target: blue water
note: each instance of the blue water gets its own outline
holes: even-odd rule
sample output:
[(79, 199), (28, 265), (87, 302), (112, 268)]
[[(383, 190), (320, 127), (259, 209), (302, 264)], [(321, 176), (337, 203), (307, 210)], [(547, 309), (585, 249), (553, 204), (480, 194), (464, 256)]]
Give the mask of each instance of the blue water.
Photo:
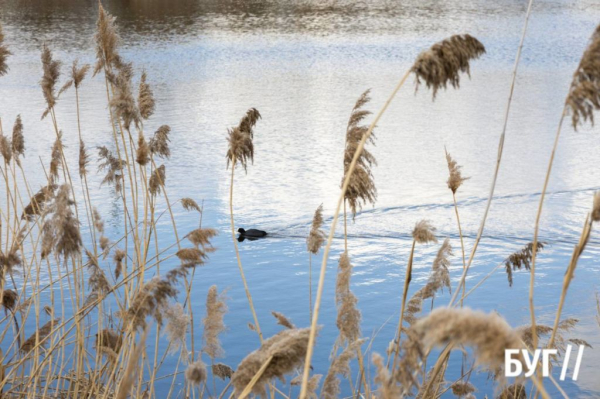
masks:
[[(348, 227), (349, 251), (354, 267), (352, 289), (360, 301), (363, 336), (371, 338), (369, 352), (384, 353), (396, 327), (413, 225), (422, 218), (432, 220), (441, 243), (448, 236), (454, 249), (451, 272), (455, 287), (463, 266), (451, 192), (446, 188), (447, 170), (444, 145), (463, 167), (463, 174), (470, 177), (456, 194), (468, 253), (481, 220), (493, 172), (514, 61), (527, 4), (508, 0), (495, 3), (476, 1), (409, 1), (397, 5), (382, 1), (363, 3), (330, 2), (325, 4), (258, 2), (247, 5), (230, 2), (107, 2), (104, 7), (116, 16), (123, 42), (121, 55), (135, 63), (136, 71), (147, 70), (157, 101), (157, 111), (146, 125), (148, 133), (164, 123), (172, 127), (172, 158), (166, 162), (169, 199), (188, 197), (204, 203), (203, 225), (220, 230), (209, 263), (196, 271), (191, 305), (194, 312), (196, 342), (200, 341), (206, 294), (211, 284), (227, 290), (229, 312), (224, 319), (229, 329), (221, 336), (226, 355), (221, 361), (233, 367), (258, 344), (258, 337), (245, 326), (252, 320), (237, 267), (228, 224), (229, 172), (226, 168), (226, 132), (252, 106), (264, 115), (255, 130), (255, 161), (246, 174), (236, 173), (234, 205), (237, 226), (267, 229), (274, 237), (240, 244), (241, 256), (264, 336), (280, 331), (270, 311), (282, 312), (298, 326), (309, 326), (307, 235), (314, 210), (323, 203), (328, 230), (339, 192), (346, 122), (355, 101), (366, 88), (372, 88), (368, 110), (377, 111), (419, 52), (450, 34), (470, 32), (484, 43), (488, 52), (471, 66), (471, 79), (463, 78), (460, 89), (439, 93), (434, 103), (423, 86), (415, 95), (411, 77), (377, 127), (374, 174), (379, 195), (375, 207), (366, 207)], [(496, 195), (466, 287), (473, 286), (512, 253), (532, 240), (534, 221), (552, 143), (572, 73), (600, 17), (600, 4), (590, 1), (535, 3), (518, 76)], [(0, 79), (0, 116), (6, 132), (19, 112), (24, 120), (27, 150), (24, 165), (32, 188), (45, 183), (39, 158), (47, 165), (54, 134), (49, 120), (39, 121), (45, 105), (38, 83), (41, 77), (40, 48), (45, 41), (68, 67), (73, 59), (94, 63), (93, 37), (96, 14), (95, 2), (30, 2), (0, 1), (0, 20), (12, 52), (9, 74)], [(600, 181), (598, 128), (584, 128), (576, 132), (565, 124), (541, 222), (540, 239), (549, 244), (539, 256), (534, 300), (539, 323), (553, 323), (565, 270)], [(579, 263), (562, 315), (581, 319), (571, 336), (588, 340), (595, 349), (586, 349), (578, 381), (560, 382), (570, 397), (597, 397), (600, 393), (596, 372), (600, 359), (596, 301), (600, 268), (597, 228)], [(465, 301), (470, 308), (499, 312), (513, 327), (529, 323), (528, 272), (516, 272), (511, 288), (502, 267)], [(319, 322), (323, 325), (313, 361), (315, 373), (326, 373), (337, 334), (334, 295), (336, 266), (343, 246), (341, 225), (331, 249)], [(87, 146), (112, 145), (103, 78), (85, 80), (80, 93), (83, 135)], [(114, 240), (122, 234), (122, 204), (109, 186), (100, 186), (101, 174), (90, 173), (90, 193)], [(67, 158), (76, 161), (78, 149), (73, 91), (62, 96), (56, 114), (64, 136)], [(417, 246), (410, 295), (424, 285), (439, 245)], [(494, 385), (484, 370), (471, 376), (479, 397), (494, 395)], [(198, 218), (174, 206), (180, 236), (197, 227)], [(175, 242), (167, 214), (159, 222), (160, 247), (165, 249)], [(445, 379), (452, 382), (460, 376), (461, 354), (454, 354)], [(178, 357), (168, 357), (161, 371), (166, 375), (174, 370)], [(159, 398), (167, 394), (171, 378), (156, 383)], [(314, 292), (322, 254), (312, 258)], [(435, 305), (444, 306), (451, 297), (447, 293), (435, 298)], [(172, 259), (161, 264), (161, 271), (176, 265)], [(559, 397), (555, 388), (546, 381), (551, 397)], [(341, 383), (344, 396), (350, 392), (348, 382)], [(94, 155), (90, 171), (98, 164)], [(182, 375), (175, 396), (183, 386)], [(217, 381), (218, 392), (226, 385)], [(167, 341), (161, 339), (161, 354)]]

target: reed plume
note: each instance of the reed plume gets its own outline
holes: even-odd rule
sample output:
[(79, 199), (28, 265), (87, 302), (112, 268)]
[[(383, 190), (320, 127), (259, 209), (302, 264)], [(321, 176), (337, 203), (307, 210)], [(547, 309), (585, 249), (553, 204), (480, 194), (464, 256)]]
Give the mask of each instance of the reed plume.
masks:
[(415, 224), (412, 234), (413, 238), (416, 243), (425, 244), (432, 242), (435, 243), (438, 241), (435, 235), (436, 227), (432, 226), (430, 220), (421, 220)]
[[(320, 381), (324, 375), (321, 374), (312, 375), (308, 381), (306, 397), (309, 399), (318, 399), (317, 389), (318, 389)], [(302, 384), (302, 375), (299, 375), (290, 381), (290, 385), (297, 386)]]
[[(524, 267), (528, 272), (530, 269), (533, 253), (534, 243), (530, 241), (525, 247), (518, 251), (510, 255), (505, 261), (505, 268), (507, 275), (509, 286), (512, 286), (513, 282), (513, 271), (520, 270)], [(546, 242), (538, 242), (536, 248), (536, 253), (542, 250), (546, 246)]]
[(108, 148), (104, 146), (97, 147), (99, 156), (99, 160), (98, 171), (106, 171), (106, 174), (101, 183), (101, 185), (106, 184), (113, 184), (117, 193), (121, 192), (123, 180), (123, 169), (125, 162), (119, 158), (114, 156)]
[(361, 314), (356, 305), (358, 300), (350, 289), (350, 280), (352, 273), (352, 266), (347, 252), (344, 252), (340, 257), (336, 282), (336, 293), (337, 317), (336, 324), (339, 330), (339, 339), (342, 344), (347, 343), (349, 344), (357, 341), (360, 337), (361, 333), (360, 328)]
[(61, 62), (53, 59), (52, 53), (48, 46), (44, 43), (41, 57), (43, 69), (43, 76), (41, 82), (42, 91), (47, 105), (47, 107), (42, 116), (43, 120), (54, 107), (58, 98), (55, 92), (56, 90), (56, 85), (60, 76), (60, 72)]
[(37, 344), (44, 345), (52, 331), (53, 327), (60, 322), (60, 319), (53, 319), (47, 322), (34, 333), (26, 340), (21, 344), (20, 349), (22, 353), (26, 354), (33, 350)]
[(117, 117), (122, 118), (123, 126), (126, 130), (130, 130), (131, 124), (138, 128), (141, 119), (139, 110), (137, 106), (132, 92), (131, 81), (133, 74), (132, 64), (127, 63), (119, 66), (118, 73), (114, 78), (110, 79), (113, 87), (113, 95), (110, 101), (110, 106)]
[(186, 211), (190, 211), (194, 210), (200, 213), (202, 213), (202, 211), (200, 207), (195, 200), (194, 200), (190, 198), (181, 198), (181, 203), (183, 207)]
[[(114, 255), (113, 259), (115, 262), (115, 267), (114, 271), (116, 279), (120, 279), (119, 278), (122, 273), (123, 269), (123, 259), (125, 258), (126, 254), (123, 250), (117, 249), (116, 249), (114, 253)], [(109, 248), (103, 248), (103, 250), (107, 250)]]
[(421, 53), (417, 58), (411, 69), (416, 76), (416, 86), (417, 88), (423, 79), (427, 87), (433, 89), (433, 98), (435, 99), (437, 92), (440, 88), (446, 89), (448, 84), (457, 89), (460, 84), (460, 73), (467, 73), (470, 77), (470, 60), (479, 58), (485, 52), (485, 48), (481, 42), (468, 34), (454, 35), (435, 44), (429, 49)]
[(83, 140), (80, 140), (79, 147), (78, 168), (79, 173), (80, 177), (87, 175), (87, 167), (89, 163), (89, 156), (85, 147)]
[(427, 299), (434, 298), (436, 293), (446, 287), (451, 291), (449, 272), (448, 268), (450, 264), (449, 258), (452, 254), (452, 248), (449, 242), (449, 239), (445, 239), (437, 254), (432, 266), (432, 271), (425, 286), (418, 290), (407, 303), (405, 311), (404, 320), (410, 324), (416, 322), (416, 315), (422, 311), (423, 302)]
[(205, 264), (205, 259), (207, 258), (207, 254), (203, 251), (198, 248), (183, 248), (177, 251), (176, 255), (180, 260), (182, 262), (182, 266), (186, 268), (192, 268), (197, 266), (201, 266)]
[(227, 155), (227, 168), (231, 162), (233, 169), (235, 165), (238, 161), (242, 166), (246, 172), (248, 161), (253, 162), (254, 150), (253, 140), (254, 136), (254, 127), (261, 116), (258, 110), (254, 108), (252, 108), (247, 111), (245, 115), (241, 120), (238, 126), (230, 129), (228, 129), (228, 143), (229, 145)]
[(170, 344), (169, 353), (176, 353), (179, 349), (185, 345), (185, 339), (188, 326), (191, 321), (190, 315), (184, 312), (183, 306), (179, 303), (175, 303), (175, 304), (164, 307), (164, 312), (167, 322), (165, 329), (165, 333), (167, 336)]
[(448, 187), (454, 195), (458, 189), (464, 181), (469, 179), (469, 177), (462, 177), (461, 170), (462, 167), (452, 158), (450, 154), (446, 152), (446, 158), (449, 171), (449, 177), (447, 181)]
[(142, 132), (140, 130), (138, 137), (138, 144), (136, 154), (136, 161), (139, 165), (144, 166), (149, 162), (150, 158), (150, 148)]
[(155, 107), (155, 103), (153, 93), (149, 85), (146, 81), (147, 77), (146, 71), (142, 71), (141, 80), (139, 85), (138, 96), (138, 108), (142, 119), (146, 120), (154, 113)]
[[(10, 311), (14, 310), (15, 307), (17, 303), (19, 295), (16, 291), (9, 289), (5, 289), (2, 294), (2, 299), (1, 304), (6, 310)], [(2, 256), (3, 256), (0, 252), (0, 267), (1, 265), (3, 269), (5, 265), (2, 265)]]
[(166, 182), (166, 170), (165, 165), (162, 165), (153, 171), (149, 180), (149, 192), (154, 196), (160, 195), (162, 187)]
[[(345, 195), (345, 199), (348, 203), (351, 211), (354, 218), (363, 205), (370, 203), (374, 205), (377, 197), (377, 192), (372, 173), (371, 167), (377, 164), (376, 159), (369, 150), (363, 148), (358, 157), (355, 168), (350, 177), (349, 183)], [(372, 113), (363, 109), (364, 105), (370, 101), (369, 94), (371, 90), (366, 90), (358, 99), (353, 109), (347, 125), (346, 136), (346, 145), (344, 155), (344, 176), (341, 183), (342, 186), (347, 175), (354, 156), (365, 134), (370, 128), (365, 125), (360, 125), (364, 118)], [(371, 132), (368, 138), (369, 143), (374, 144), (375, 135)]]
[(233, 376), (234, 372), (234, 370), (229, 366), (222, 363), (217, 363), (211, 366), (213, 375), (214, 375), (222, 380), (229, 379)]
[(79, 60), (75, 60), (72, 65), (70, 79), (77, 90), (80, 87), (81, 83), (85, 78), (90, 68), (90, 64), (85, 64), (80, 67), (79, 68), (78, 61)]
[(291, 372), (303, 364), (304, 358), (306, 354), (310, 329), (286, 329), (271, 337), (263, 341), (261, 347), (248, 355), (242, 360), (233, 376), (231, 381), (236, 393), (239, 395), (265, 362), (270, 358), (271, 359), (263, 373), (252, 388), (252, 393), (258, 395), (264, 396), (266, 392), (265, 385), (274, 378), (278, 378), (283, 381), (285, 375)]
[(453, 394), (458, 397), (467, 399), (472, 398), (476, 398), (472, 394), (477, 391), (475, 387), (470, 383), (466, 381), (457, 381), (451, 385), (451, 389)]
[(56, 183), (59, 178), (59, 172), (62, 166), (62, 154), (63, 150), (62, 135), (62, 131), (59, 131), (53, 144), (51, 151), (51, 159), (49, 171), (51, 182)]
[(572, 82), (566, 100), (566, 106), (570, 110), (571, 114), (573, 128), (576, 130), (580, 124), (589, 120), (593, 126), (594, 120), (593, 112), (600, 109), (600, 24), (594, 32), (587, 47), (573, 76)]
[(165, 158), (169, 158), (170, 154), (169, 141), (170, 143), (169, 135), (171, 130), (168, 125), (162, 125), (154, 134), (149, 143), (151, 153), (160, 157)]
[(291, 320), (281, 313), (274, 311), (270, 312), (277, 320), (277, 324), (285, 327), (289, 329), (296, 329), (295, 325), (291, 322)]
[(519, 383), (514, 383), (516, 384), (509, 385), (504, 388), (497, 397), (497, 399), (527, 399), (528, 395), (527, 394), (526, 385)]
[(85, 252), (89, 259), (87, 263), (88, 270), (89, 274), (88, 285), (90, 289), (93, 293), (106, 293), (111, 290), (111, 286), (103, 271), (100, 267), (97, 257), (89, 251), (87, 249)]
[(339, 397), (340, 391), (340, 381), (337, 374), (340, 374), (346, 378), (350, 378), (350, 361), (357, 356), (357, 353), (361, 350), (360, 347), (365, 340), (363, 339), (359, 339), (349, 344), (340, 355), (335, 358), (332, 363), (324, 380), (321, 395), (326, 399), (334, 399)]
[(146, 317), (152, 316), (161, 327), (163, 323), (162, 313), (170, 298), (175, 298), (177, 291), (175, 287), (168, 281), (155, 276), (149, 282), (145, 283), (141, 289), (135, 294), (133, 301), (125, 316), (125, 321), (131, 324), (133, 329), (142, 329), (146, 328)]
[(189, 365), (185, 372), (185, 378), (188, 383), (194, 386), (198, 386), (206, 381), (207, 375), (206, 365), (204, 363), (199, 357), (197, 360)]
[(23, 126), (20, 114), (18, 115), (15, 121), (13, 128), (11, 144), (12, 148), (12, 154), (17, 164), (20, 164), (19, 156), (24, 156), (25, 148), (25, 144), (23, 132)]
[(378, 398), (383, 399), (394, 399), (402, 397), (402, 392), (399, 386), (392, 382), (392, 376), (385, 364), (382, 356), (376, 353), (374, 353), (372, 359), (373, 363), (376, 367), (376, 374), (374, 380), (375, 383), (379, 385), (378, 391)]
[(2, 156), (6, 164), (8, 164), (11, 162), (13, 153), (12, 152), (12, 145), (9, 138), (5, 136), (0, 132), (0, 153)]
[(71, 187), (67, 184), (60, 186), (52, 204), (50, 204), (48, 209), (52, 216), (44, 221), (42, 232), (42, 254), (47, 255), (53, 250), (57, 255), (61, 255), (66, 259), (81, 252), (82, 240), (80, 232), (79, 223), (72, 209), (74, 203), (70, 197)]
[(218, 294), (217, 285), (211, 286), (207, 295), (206, 306), (206, 316), (203, 320), (204, 326), (203, 338), (205, 344), (203, 350), (213, 360), (224, 355), (224, 351), (219, 340), (219, 336), (225, 329), (225, 325), (223, 320), (225, 314), (228, 310), (225, 300), (225, 293)]
[(323, 208), (322, 203), (317, 209), (314, 214), (310, 232), (307, 238), (307, 250), (312, 254), (317, 254), (320, 249), (325, 241), (325, 234), (321, 227), (322, 227), (323, 223)]
[(213, 252), (214, 248), (209, 240), (218, 235), (217, 230), (210, 228), (199, 228), (190, 232), (187, 236), (188, 240), (198, 248), (202, 248), (206, 252)]
[(96, 334), (96, 345), (97, 351), (108, 356), (110, 358), (114, 360), (117, 358), (122, 346), (122, 335), (116, 331), (112, 329), (107, 328), (102, 330)]
[(115, 399), (127, 399), (132, 388), (135, 382), (138, 368), (139, 360), (143, 353), (146, 345), (147, 330), (145, 330), (142, 335), (138, 344), (134, 346), (129, 358), (127, 365), (123, 372), (123, 378), (118, 387), (115, 395)]
[(0, 23), (0, 77), (3, 76), (8, 73), (9, 68), (7, 62), (7, 58), (12, 54), (8, 49), (8, 48), (4, 42), (5, 37), (4, 36), (2, 28), (2, 26)]
[(101, 4), (99, 4), (99, 14), (97, 22), (97, 30), (94, 37), (96, 45), (96, 57), (97, 61), (94, 70), (94, 75), (95, 75), (102, 70), (108, 70), (114, 66), (118, 67), (122, 62), (120, 55), (118, 53), (118, 47), (120, 43), (120, 39), (115, 28), (115, 17), (112, 16), (105, 11)]
[(45, 204), (50, 201), (53, 197), (56, 190), (58, 186), (51, 184), (40, 189), (31, 199), (29, 204), (25, 206), (21, 219), (33, 220), (34, 216), (41, 215), (45, 207)]

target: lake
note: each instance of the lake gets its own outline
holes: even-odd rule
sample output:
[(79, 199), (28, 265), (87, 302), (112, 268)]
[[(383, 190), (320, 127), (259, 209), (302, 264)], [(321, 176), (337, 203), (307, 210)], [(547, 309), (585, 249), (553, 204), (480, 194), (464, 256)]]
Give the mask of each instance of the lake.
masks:
[[(435, 100), (423, 85), (416, 93), (412, 75), (377, 126), (374, 175), (378, 196), (375, 206), (367, 205), (348, 225), (348, 247), (354, 270), (351, 289), (359, 299), (363, 335), (372, 339), (370, 352), (384, 353), (396, 329), (413, 226), (426, 218), (436, 227), (440, 243), (448, 236), (454, 249), (450, 273), (455, 288), (462, 270), (459, 238), (444, 151), (445, 146), (469, 177), (456, 196), (468, 253), (472, 247), (482, 217), (493, 174), (515, 58), (527, 7), (526, 1), (382, 1), (164, 1), (103, 1), (106, 10), (117, 17), (123, 58), (134, 63), (136, 73), (146, 70), (157, 101), (157, 110), (147, 123), (149, 133), (165, 123), (171, 127), (171, 158), (165, 161), (169, 199), (189, 197), (204, 205), (203, 225), (220, 231), (208, 264), (196, 271), (192, 301), (198, 338), (208, 289), (213, 284), (227, 291), (229, 311), (222, 343), (227, 355), (220, 361), (234, 367), (259, 344), (255, 334), (246, 327), (252, 320), (238, 269), (229, 226), (229, 172), (226, 168), (227, 133), (251, 106), (263, 114), (255, 129), (255, 158), (247, 173), (236, 172), (234, 206), (237, 227), (266, 229), (270, 234), (265, 240), (240, 242), (241, 256), (264, 336), (281, 331), (270, 311), (282, 312), (298, 326), (309, 326), (307, 236), (314, 211), (322, 203), (328, 232), (340, 189), (346, 125), (356, 99), (367, 89), (372, 89), (366, 109), (377, 112), (420, 52), (451, 34), (468, 33), (480, 39), (488, 52), (471, 64), (471, 78), (464, 76), (459, 90), (440, 91)], [(536, 212), (556, 129), (573, 73), (600, 18), (600, 3), (591, 0), (575, 1), (534, 2), (518, 74), (498, 183), (485, 231), (467, 280), (467, 290), (533, 239)], [(0, 22), (13, 55), (9, 59), (10, 72), (0, 79), (0, 116), (6, 132), (20, 113), (25, 127), (26, 155), (23, 164), (31, 186), (37, 189), (46, 183), (41, 162), (47, 165), (55, 136), (50, 120), (39, 120), (46, 107), (39, 84), (42, 74), (40, 51), (45, 42), (68, 69), (73, 60), (95, 63), (96, 1), (0, 1)], [(539, 323), (553, 325), (564, 274), (600, 181), (598, 127), (575, 130), (565, 124), (551, 177), (540, 228), (540, 240), (549, 244), (538, 256), (534, 302)], [(586, 339), (594, 348), (585, 350), (579, 380), (560, 382), (569, 397), (599, 397), (600, 338), (596, 302), (600, 279), (600, 240), (596, 229), (579, 262), (562, 315), (581, 320), (568, 337)], [(529, 325), (529, 273), (515, 272), (513, 287), (509, 287), (503, 266), (466, 299), (466, 307), (500, 313), (512, 326)], [(80, 93), (83, 138), (89, 148), (113, 144), (103, 79), (101, 75), (84, 80)], [(329, 260), (319, 324), (323, 324), (313, 362), (315, 373), (325, 373), (338, 331), (335, 326), (335, 278), (338, 260), (343, 248), (343, 225), (339, 223)], [(95, 171), (98, 163), (94, 152), (89, 173), (90, 194), (114, 240), (124, 232), (122, 202)], [(78, 144), (74, 91), (65, 93), (56, 109), (58, 122), (63, 132), (67, 158), (77, 162)], [(440, 244), (417, 246), (409, 296), (425, 284)], [(479, 397), (494, 395), (494, 384), (484, 371), (471, 375)], [(182, 235), (197, 227), (198, 218), (174, 206), (179, 231)], [(158, 224), (161, 248), (175, 243), (167, 214)], [(451, 382), (460, 377), (461, 355), (453, 354), (445, 379)], [(322, 252), (312, 258), (314, 294)], [(170, 378), (156, 383), (159, 397), (169, 392)], [(178, 356), (172, 356), (163, 367), (164, 374), (174, 371)], [(435, 298), (435, 306), (445, 306), (451, 297), (447, 292)], [(554, 398), (559, 392), (548, 382), (544, 383)], [(347, 381), (342, 382), (343, 395), (351, 392)], [(178, 263), (172, 258), (162, 268)]]

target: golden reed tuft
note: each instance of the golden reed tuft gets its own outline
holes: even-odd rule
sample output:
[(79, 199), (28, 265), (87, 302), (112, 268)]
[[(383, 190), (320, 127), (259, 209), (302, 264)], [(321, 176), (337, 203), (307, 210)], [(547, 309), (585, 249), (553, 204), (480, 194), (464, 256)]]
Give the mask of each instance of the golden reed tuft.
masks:
[(470, 60), (479, 58), (485, 52), (485, 48), (481, 42), (468, 34), (462, 35), (454, 35), (442, 41), (435, 44), (429, 49), (421, 53), (417, 58), (411, 69), (416, 75), (416, 86), (417, 88), (423, 79), (427, 87), (433, 89), (433, 98), (435, 99), (437, 92), (440, 88), (446, 89), (448, 84), (452, 85), (454, 88), (458, 88), (460, 83), (460, 72), (470, 74)]
[[(526, 270), (530, 270), (530, 265), (533, 255), (533, 243), (529, 242), (525, 247), (518, 251), (510, 255), (505, 261), (505, 268), (507, 275), (509, 286), (512, 286), (513, 282), (513, 271), (520, 270), (524, 267)], [(537, 242), (537, 249), (536, 253), (538, 253), (546, 246), (546, 242)]]
[(436, 243), (437, 239), (435, 235), (436, 229), (429, 220), (421, 220), (415, 224), (412, 234), (414, 241), (419, 244)]
[(309, 327), (304, 329), (286, 329), (267, 339), (263, 342), (260, 348), (254, 351), (245, 357), (238, 366), (231, 381), (237, 394), (241, 393), (261, 367), (271, 356), (273, 357), (261, 376), (252, 389), (253, 394), (264, 396), (266, 392), (265, 385), (274, 378), (284, 379), (284, 376), (302, 365), (306, 355), (310, 331)]
[(340, 381), (337, 374), (339, 374), (347, 378), (351, 378), (350, 371), (350, 361), (357, 356), (358, 351), (361, 351), (360, 347), (365, 340), (363, 339), (359, 339), (349, 344), (340, 355), (333, 360), (324, 381), (321, 393), (322, 397), (326, 399), (335, 399), (339, 397), (340, 391)]
[[(374, 204), (377, 197), (377, 192), (371, 168), (373, 165), (377, 165), (376, 159), (369, 150), (363, 148), (357, 160), (355, 168), (350, 178), (348, 186), (345, 195), (345, 199), (348, 203), (351, 211), (354, 218), (363, 205), (369, 203)], [(342, 187), (353, 158), (364, 136), (369, 129), (369, 126), (359, 124), (371, 113), (363, 109), (364, 105), (370, 101), (369, 94), (371, 90), (366, 90), (359, 98), (356, 102), (353, 109), (347, 125), (346, 136), (346, 144), (344, 154), (344, 175), (341, 183)], [(375, 134), (371, 133), (368, 140), (369, 143), (374, 144)]]
[(231, 162), (233, 168), (235, 168), (235, 164), (239, 161), (246, 172), (248, 161), (253, 162), (254, 152), (254, 147), (253, 143), (254, 133), (253, 129), (259, 119), (262, 119), (258, 109), (252, 108), (247, 111), (245, 115), (241, 120), (238, 126), (230, 129), (228, 129), (228, 149), (226, 157), (227, 159), (227, 168)]
[(58, 98), (55, 92), (56, 85), (60, 76), (60, 70), (61, 62), (53, 59), (52, 53), (48, 46), (44, 43), (41, 57), (43, 69), (43, 76), (41, 82), (42, 91), (47, 105), (47, 107), (42, 116), (43, 120), (54, 107)]
[(460, 170), (462, 167), (452, 158), (450, 154), (446, 152), (446, 158), (449, 171), (449, 177), (447, 181), (448, 188), (455, 194), (460, 186), (462, 185), (464, 181), (469, 179), (469, 177), (463, 177)]
[(4, 42), (4, 36), (2, 28), (2, 26), (0, 23), (0, 77), (5, 75), (6, 74), (7, 74), (9, 68), (7, 63), (7, 59), (11, 54)]
[(600, 109), (600, 25), (597, 26), (590, 40), (590, 43), (585, 51), (573, 76), (572, 82), (566, 100), (566, 106), (570, 110), (571, 114), (573, 128), (576, 130), (579, 125), (588, 120), (593, 126), (594, 122), (593, 111)]
[(320, 249), (325, 241), (325, 233), (321, 228), (323, 224), (323, 208), (322, 203), (317, 209), (314, 214), (310, 232), (307, 238), (307, 248), (309, 252), (313, 254), (317, 254)]
[(11, 143), (12, 150), (12, 154), (17, 163), (20, 165), (19, 156), (24, 156), (25, 150), (25, 144), (23, 132), (23, 126), (20, 114), (18, 115), (13, 126), (12, 138)]
[(206, 366), (200, 358), (189, 365), (185, 372), (185, 378), (188, 383), (192, 385), (198, 386), (202, 383), (207, 380), (207, 373)]
[(361, 334), (360, 326), (361, 318), (361, 313), (357, 307), (358, 300), (350, 289), (350, 280), (352, 273), (352, 266), (347, 251), (340, 256), (338, 267), (338, 272), (336, 280), (336, 288), (335, 292), (336, 296), (337, 314), (336, 324), (339, 330), (339, 334), (340, 344), (348, 343), (349, 344), (358, 340)]
[(144, 70), (142, 73), (138, 91), (138, 108), (142, 119), (146, 120), (154, 113), (155, 107), (155, 103), (154, 96), (149, 84), (147, 82), (147, 75)]
[(272, 310), (271, 314), (276, 318), (278, 326), (279, 325), (281, 325), (289, 329), (296, 329), (295, 325), (291, 322), (291, 320), (281, 313)]
[(204, 343), (203, 351), (214, 360), (215, 358), (223, 356), (224, 352), (219, 337), (220, 334), (225, 331), (224, 316), (228, 309), (225, 301), (226, 297), (223, 291), (220, 295), (217, 290), (217, 285), (210, 286), (207, 296), (206, 305), (206, 317), (203, 319), (204, 329), (203, 335)]

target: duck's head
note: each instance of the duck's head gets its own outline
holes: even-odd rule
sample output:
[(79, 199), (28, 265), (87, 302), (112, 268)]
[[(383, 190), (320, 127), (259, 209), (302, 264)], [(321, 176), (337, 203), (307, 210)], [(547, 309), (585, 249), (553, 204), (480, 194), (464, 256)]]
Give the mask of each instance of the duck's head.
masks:
[(238, 231), (238, 233), (243, 234), (245, 234), (245, 229), (243, 228), (239, 228)]

